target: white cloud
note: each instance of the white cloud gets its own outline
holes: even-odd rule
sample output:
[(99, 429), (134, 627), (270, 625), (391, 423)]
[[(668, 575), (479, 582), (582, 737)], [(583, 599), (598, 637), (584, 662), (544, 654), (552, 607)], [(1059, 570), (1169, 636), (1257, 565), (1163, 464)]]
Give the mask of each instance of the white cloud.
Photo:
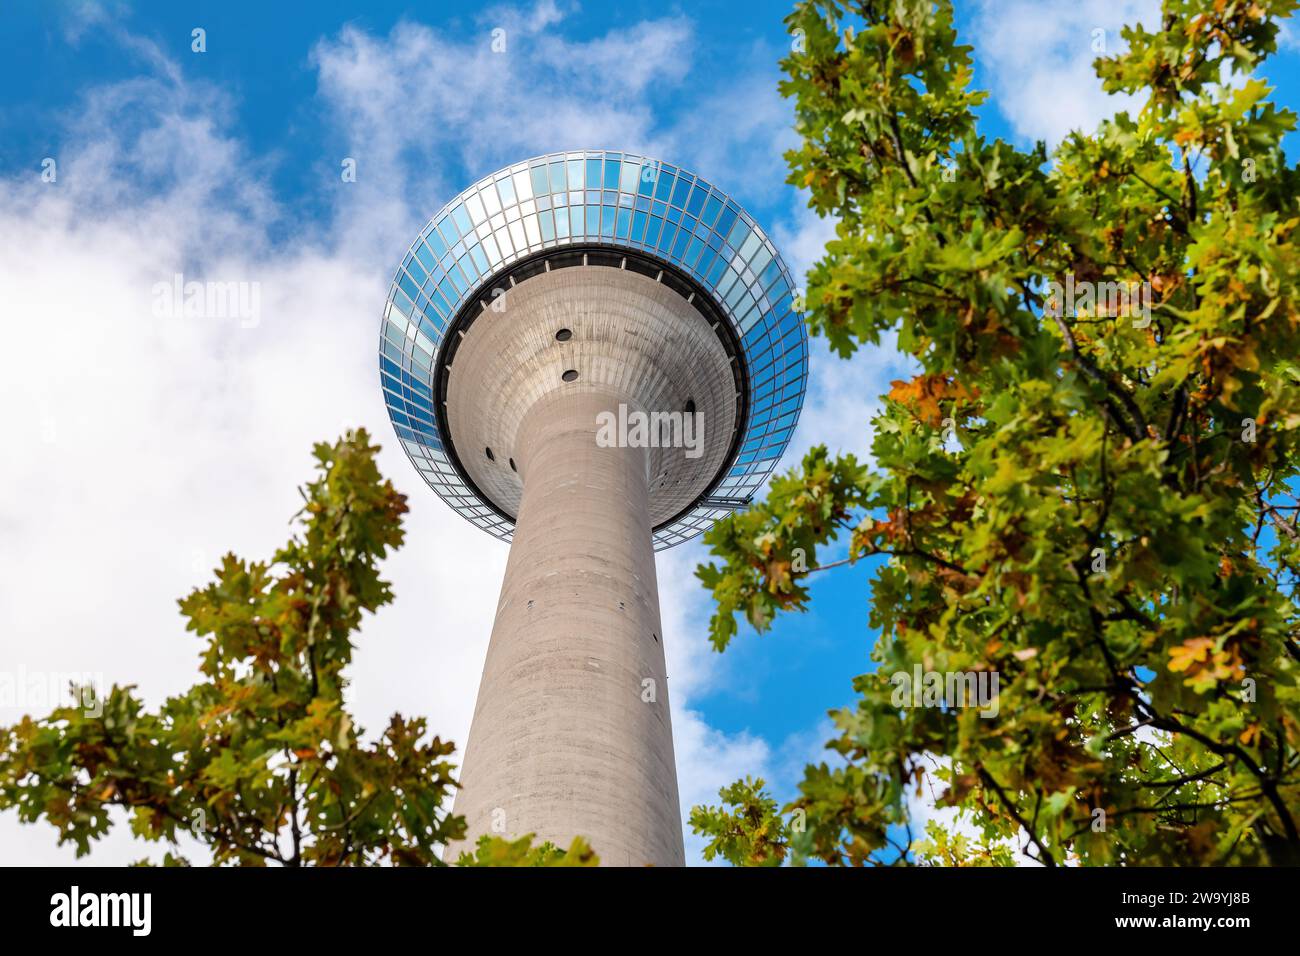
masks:
[[(338, 156), (321, 160), (322, 187), (336, 190), (329, 221), (294, 230), (268, 184), (269, 165), (232, 133), (236, 105), (218, 89), (193, 81), (146, 40), (119, 37), (145, 67), (139, 78), (90, 90), (60, 139), (57, 183), (28, 178), (0, 183), (0, 396), (14, 453), (0, 458), (0, 662), (32, 672), (93, 672), (108, 682), (134, 683), (152, 705), (194, 683), (199, 641), (185, 631), (174, 601), (205, 580), (223, 552), (264, 559), (284, 540), (299, 502), (294, 487), (310, 476), (310, 444), (362, 424), (385, 445), (380, 467), (411, 497), (407, 545), (385, 565), (398, 597), (362, 629), (351, 694), (363, 726), (376, 732), (393, 711), (426, 716), (433, 731), (464, 744), (508, 549), (454, 515), (410, 469), (384, 414), (375, 368), (376, 322), (393, 264), (428, 214), (466, 183), (464, 172), (438, 161), (451, 154), (474, 176), (534, 153), (592, 143), (657, 153), (689, 137), (657, 119), (651, 95), (682, 81), (692, 36), (689, 21), (670, 17), (579, 43), (547, 34), (562, 12), (542, 2), (519, 17), (505, 55), (490, 52), (490, 34), (458, 41), (409, 22), (382, 39), (349, 27), (315, 47), (320, 98), (338, 132)], [(697, 544), (660, 558), (683, 811), (745, 772), (763, 772), (771, 748), (752, 734), (727, 735), (708, 725), (689, 701), (725, 674), (725, 662), (706, 647), (707, 597), (689, 573), (701, 552)], [(259, 320), (157, 318), (151, 310), (153, 287), (180, 272), (188, 278), (259, 283)], [(10, 812), (0, 816), (0, 840), (9, 862), (68, 862), (71, 850), (55, 850), (49, 825), (21, 828)], [(120, 829), (89, 858), (100, 865), (122, 863), (151, 853)], [(742, 146), (778, 135), (786, 123), (770, 105), (764, 119), (742, 127)], [(574, 86), (572, 72), (594, 64), (618, 81)], [(723, 185), (728, 147), (715, 136), (707, 148)], [(349, 154), (358, 160), (358, 183), (340, 185), (338, 161)], [(0, 711), (0, 724), (17, 719), (21, 709)]]
[[(951, 761), (949, 757), (925, 753), (923, 762), (926, 766), (919, 793), (913, 788), (909, 788), (906, 797), (912, 836), (916, 842), (924, 841), (927, 824), (934, 822), (950, 834), (963, 836), (976, 845), (984, 845), (982, 829), (971, 814), (963, 808), (939, 805), (939, 801), (948, 786), (936, 775), (950, 768)], [(1028, 835), (1023, 828), (1017, 828), (1015, 836), (991, 841), (990, 846), (1004, 846), (1013, 851), (1013, 857), (1017, 866), (1037, 867), (1043, 865), (1024, 852), (1029, 843)], [(1067, 860), (1063, 865), (1070, 865)]]
[[(215, 99), (166, 79), (145, 79), (93, 92), (90, 120), (68, 139), (58, 183), (6, 183), (0, 218), (0, 299), (6, 306), (0, 361), (0, 397), (19, 453), (0, 458), (0, 589), (0, 660), (33, 672), (91, 672), (108, 682), (135, 683), (153, 704), (195, 681), (199, 641), (185, 632), (174, 601), (203, 580), (226, 549), (254, 558), (270, 557), (300, 504), (294, 487), (309, 476), (311, 442), (363, 424), (385, 444), (382, 468), (411, 494), (410, 544), (387, 564), (402, 600), (366, 624), (354, 687), (362, 724), (376, 730), (394, 708), (427, 716), (437, 732), (464, 741), (505, 549), (456, 517), (424, 489), (399, 450), (382, 408), (374, 370), (375, 327), (387, 280), (358, 257), (328, 254), (307, 244), (272, 248), (263, 230), (275, 211), (249, 171), (239, 143), (225, 135)], [(261, 321), (249, 329), (234, 319), (157, 318), (152, 312), (151, 288), (174, 274), (261, 283)], [(0, 830), (31, 861), (59, 859), (48, 827), (17, 833), (12, 813), (3, 815)], [(113, 864), (142, 856), (146, 849), (117, 837), (94, 860)], [(143, 179), (155, 185), (151, 193), (131, 185)]]
[[(504, 9), (486, 18), (480, 32), (463, 39), (448, 37), (422, 24), (402, 21), (384, 38), (350, 26), (316, 44), (311, 58), (319, 73), (319, 95), (339, 127), (339, 160), (328, 170), (337, 181), (338, 163), (345, 155), (357, 160), (357, 187), (343, 192), (341, 214), (350, 243), (384, 251), (387, 265), (434, 210), (481, 175), (533, 155), (558, 150), (609, 146), (658, 155), (668, 143), (655, 131), (656, 116), (647, 96), (650, 86), (671, 90), (684, 79), (692, 36), (689, 22), (678, 17), (644, 22), (587, 41), (575, 41), (544, 31), (563, 16), (553, 4), (541, 4), (528, 13)], [(505, 50), (494, 51), (492, 29), (505, 29)], [(399, 250), (391, 243), (394, 236), (403, 237)]]
[(991, 88), (993, 101), (1018, 135), (1054, 145), (1073, 129), (1091, 132), (1101, 120), (1123, 109), (1134, 110), (1131, 97), (1105, 95), (1091, 65), (1099, 55), (1112, 54), (1124, 48), (1120, 28), (1140, 22), (1150, 30), (1159, 26), (1158, 0), (1081, 0), (1077, 2), (1042, 3), (1037, 0), (981, 0), (972, 20), (972, 33), (962, 38), (975, 47), (980, 84)]

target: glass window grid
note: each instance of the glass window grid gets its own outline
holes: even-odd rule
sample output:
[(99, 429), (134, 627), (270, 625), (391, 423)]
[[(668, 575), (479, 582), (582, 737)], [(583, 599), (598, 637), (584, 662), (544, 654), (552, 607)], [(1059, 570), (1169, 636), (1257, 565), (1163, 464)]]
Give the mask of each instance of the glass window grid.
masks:
[[(492, 276), (523, 257), (568, 245), (592, 245), (637, 250), (669, 262), (710, 292), (741, 342), (750, 376), (751, 408), (735, 461), (710, 497), (748, 499), (763, 485), (789, 443), (806, 393), (808, 342), (801, 318), (791, 311), (793, 282), (774, 245), (753, 219), (720, 190), (686, 170), (637, 155), (603, 151), (577, 151), (537, 157), (491, 174), (461, 193), (434, 216), (415, 241), (394, 276), (380, 331), (381, 383), (390, 418), (406, 452), (428, 484), (460, 514), (501, 539), (510, 540), (514, 525), (477, 500), (448, 462), (432, 411), (432, 369), (446, 327), (469, 299), (490, 294)], [(653, 535), (659, 551), (697, 536), (728, 511), (699, 505)]]

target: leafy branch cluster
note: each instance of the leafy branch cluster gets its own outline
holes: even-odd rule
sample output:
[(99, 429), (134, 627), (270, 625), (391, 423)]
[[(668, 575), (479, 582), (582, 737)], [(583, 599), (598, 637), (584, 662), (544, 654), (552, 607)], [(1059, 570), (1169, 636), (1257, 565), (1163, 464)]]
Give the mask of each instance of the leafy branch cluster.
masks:
[[(1296, 306), (1300, 177), (1280, 147), (1296, 117), (1272, 104), (1260, 72), (1294, 0), (1207, 3), (1167, 0), (1155, 29), (1125, 28), (1126, 52), (1096, 61), (1106, 90), (1137, 95), (1142, 108), (1067, 137), (1050, 157), (1042, 143), (1027, 151), (977, 134), (970, 47), (958, 44), (950, 2), (808, 0), (787, 19), (800, 42), (785, 64), (803, 145), (788, 155), (792, 183), (809, 189), (813, 209), (837, 220), (836, 235), (808, 277), (808, 324), (842, 356), (893, 339), (919, 368), (912, 380), (895, 382), (874, 425), (871, 465), (815, 449), (756, 506), (721, 523), (705, 538), (720, 561), (698, 571), (718, 602), (711, 635), (719, 650), (734, 636), (738, 612), (760, 631), (779, 613), (808, 606), (807, 576), (832, 543), (847, 543), (851, 561), (881, 554), (871, 588), (875, 670), (856, 678), (857, 706), (834, 712), (836, 761), (808, 768), (792, 806), (807, 813), (807, 831), (790, 835), (793, 855), (851, 865), (897, 858), (954, 862), (963, 852), (999, 862), (995, 847), (1008, 842), (1042, 863), (1300, 863), (1300, 693), (1296, 685), (1299, 645), (1300, 310)], [(992, 719), (959, 707), (898, 707), (889, 676), (923, 670), (998, 673), (1000, 707)], [(934, 830), (912, 843), (909, 793), (928, 771), (942, 782), (940, 801), (976, 822), (985, 851)], [(1088, 307), (1062, 308), (1056, 290), (1066, 283), (1150, 290), (1150, 320), (1099, 297)], [(733, 863), (767, 856), (732, 836)], [(722, 822), (702, 815), (699, 830), (718, 839)]]
[[(379, 472), (368, 434), (361, 429), (334, 443), (315, 446), (317, 477), (304, 488), (299, 532), (267, 564), (225, 556), (213, 582), (179, 601), (188, 629), (204, 639), (201, 682), (150, 712), (130, 687), (114, 686), (95, 707), (64, 705), (40, 720), (29, 716), (0, 731), (0, 809), (14, 809), (25, 823), (46, 819), (82, 855), (113, 826), (114, 812), (126, 811), (135, 836), (168, 845), (163, 865), (189, 865), (178, 846), (185, 834), (207, 847), (217, 865), (440, 865), (439, 845), (464, 837), (467, 824), (444, 808), (455, 788), (452, 742), (427, 736), (425, 721), (394, 714), (376, 741), (368, 744), (344, 706), (345, 671), (364, 616), (393, 600), (378, 567), (387, 552), (402, 545), (406, 499)], [(595, 866), (596, 857), (580, 839), (566, 853), (548, 844), (533, 847), (530, 836), (514, 842), (485, 836), (461, 865)]]

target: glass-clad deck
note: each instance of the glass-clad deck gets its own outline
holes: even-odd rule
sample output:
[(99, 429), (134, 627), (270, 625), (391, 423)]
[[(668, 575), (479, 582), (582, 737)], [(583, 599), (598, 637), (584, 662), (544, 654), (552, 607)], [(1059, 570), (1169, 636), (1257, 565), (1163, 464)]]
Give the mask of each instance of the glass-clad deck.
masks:
[(687, 512), (654, 532), (656, 550), (686, 541), (753, 496), (776, 465), (797, 423), (807, 384), (808, 338), (800, 315), (794, 311), (792, 280), (774, 245), (748, 214), (715, 186), (678, 167), (628, 153), (589, 150), (550, 154), (513, 165), (483, 178), (441, 209), (415, 240), (394, 277), (383, 313), (380, 344), (381, 382), (390, 419), (412, 463), (438, 495), (470, 521), (499, 538), (510, 540), (514, 523), (479, 498), (454, 467), (435, 413), (435, 368), (444, 336), (459, 313), (476, 300), (490, 301), (493, 280), (514, 263), (547, 250), (598, 247), (633, 250), (689, 277), (709, 294), (741, 343), (750, 391), (745, 426), (736, 453), (716, 487)]

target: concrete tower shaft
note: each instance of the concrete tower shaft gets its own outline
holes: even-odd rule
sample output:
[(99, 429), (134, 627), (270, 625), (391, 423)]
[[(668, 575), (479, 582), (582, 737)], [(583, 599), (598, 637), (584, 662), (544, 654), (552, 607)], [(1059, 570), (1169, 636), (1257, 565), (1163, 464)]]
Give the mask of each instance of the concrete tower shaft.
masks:
[[(511, 290), (501, 312), (486, 312), (470, 327), (451, 364), (447, 411), (453, 439), (475, 483), (515, 517), (516, 528), (479, 692), (454, 811), (469, 821), (469, 839), (448, 849), (449, 860), (489, 832), (515, 839), (528, 832), (566, 847), (575, 835), (586, 836), (607, 865), (682, 865), (683, 848), (651, 530), (702, 492), (722, 465), (735, 424), (736, 401), (727, 353), (705, 319), (678, 294), (642, 275), (605, 267), (576, 267), (532, 277)], [(679, 447), (605, 447), (598, 440), (601, 414), (684, 410), (688, 403), (704, 418), (703, 442), (695, 458)]]
[[(587, 837), (607, 865), (682, 865), (683, 852), (664, 655), (651, 539), (644, 449), (602, 448), (595, 443), (596, 414), (614, 407), (625, 396), (587, 391), (548, 396), (523, 422), (518, 449), (525, 476), (524, 493), (480, 687), (454, 811), (468, 819), (468, 848), (480, 835), (493, 833), (513, 839), (531, 832), (564, 848), (577, 834)], [(451, 845), (448, 860), (465, 847)]]

